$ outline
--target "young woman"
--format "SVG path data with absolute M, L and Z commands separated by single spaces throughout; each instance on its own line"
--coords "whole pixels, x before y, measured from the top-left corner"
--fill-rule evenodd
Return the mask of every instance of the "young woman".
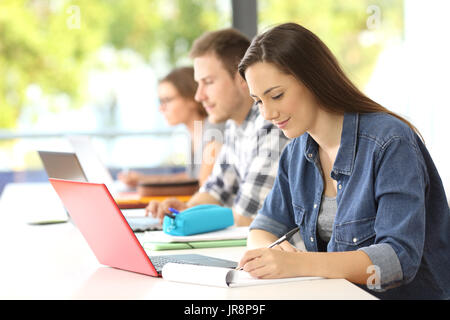
M 284 151 L 280 159 L 278 175 L 273 188 L 251 226 L 248 242 L 249 249 L 240 260 L 240 267 L 255 277 L 270 278 L 305 276 L 320 276 L 328 278 L 345 278 L 368 289 L 381 298 L 417 298 L 450 299 L 450 213 L 442 183 L 434 164 L 417 131 L 409 122 L 368 98 L 346 77 L 332 53 L 320 39 L 308 30 L 294 23 L 286 23 L 273 28 L 255 38 L 239 66 L 239 72 L 247 81 L 251 95 L 257 103 L 263 116 L 281 128 L 286 136 L 293 139 Z M 276 239 L 298 226 L 307 251 L 300 251 L 286 241 L 272 249 L 265 248 Z
M 207 119 L 207 114 L 201 103 L 198 102 L 194 99 L 197 88 L 197 84 L 194 79 L 194 72 L 193 67 L 180 67 L 172 71 L 159 82 L 158 89 L 158 94 L 160 102 L 160 110 L 170 126 L 182 124 L 186 126 L 190 135 L 191 141 L 191 155 L 187 168 L 186 173 L 176 175 L 164 176 L 159 175 L 153 176 L 140 173 L 135 171 L 123 172 L 119 173 L 118 178 L 123 182 L 129 186 L 134 187 L 140 182 L 157 181 L 184 178 L 182 177 L 199 179 L 199 185 L 202 185 L 212 171 L 213 166 L 222 144 L 218 136 L 223 136 L 224 124 L 211 124 Z

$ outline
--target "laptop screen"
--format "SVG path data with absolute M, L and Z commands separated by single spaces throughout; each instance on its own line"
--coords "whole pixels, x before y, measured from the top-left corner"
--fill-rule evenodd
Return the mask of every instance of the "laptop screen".
M 37 151 L 40 157 L 43 164 L 45 170 L 49 178 L 52 178 L 86 182 L 87 180 L 83 170 L 81 166 L 75 153 L 63 152 Z
M 85 136 L 69 136 L 67 138 L 71 145 L 79 160 L 82 167 L 87 178 L 87 181 L 97 183 L 103 183 L 107 185 L 110 190 L 115 190 L 114 181 L 109 171 L 100 159 L 95 150 L 89 137 Z
M 120 269 L 154 276 L 158 275 L 146 253 L 140 244 L 105 185 L 90 183 L 69 181 L 53 179 L 49 180 L 68 211 L 74 223 L 86 240 L 100 263 L 106 265 Z

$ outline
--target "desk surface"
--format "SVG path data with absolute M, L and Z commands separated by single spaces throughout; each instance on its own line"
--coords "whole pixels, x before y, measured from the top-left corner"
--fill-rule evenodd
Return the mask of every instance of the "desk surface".
M 2 257 L 0 268 L 0 299 L 175 299 L 204 300 L 275 299 L 375 299 L 375 297 L 344 279 L 327 279 L 276 284 L 239 288 L 221 288 L 173 282 L 108 267 L 100 265 L 79 231 L 70 223 L 34 226 L 25 223 L 30 214 L 28 206 L 33 205 L 35 211 L 45 212 L 47 204 L 39 201 L 17 204 L 15 197 L 24 199 L 24 194 L 19 194 L 20 184 L 13 187 L 6 187 L 0 201 L 0 238 Z M 152 252 L 152 254 L 171 254 L 192 252 L 225 258 L 237 261 L 245 249 L 243 247 Z M 32 188 L 28 185 L 21 190 L 29 192 Z

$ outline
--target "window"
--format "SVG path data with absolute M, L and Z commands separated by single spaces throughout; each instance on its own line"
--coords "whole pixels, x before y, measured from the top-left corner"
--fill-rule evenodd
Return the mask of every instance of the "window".
M 156 81 L 174 67 L 192 64 L 187 54 L 193 40 L 205 31 L 231 26 L 231 1 L 173 0 L 76 0 L 5 0 L 0 2 L 0 191 L 2 173 L 20 177 L 23 170 L 41 170 L 41 164 L 35 151 L 39 149 L 69 149 L 62 136 L 67 133 L 91 133 L 100 156 L 112 168 L 132 167 L 181 166 L 186 162 L 186 151 L 174 146 L 185 145 L 186 133 L 182 128 L 170 128 L 157 110 Z M 300 23 L 314 32 L 330 47 L 351 79 L 373 99 L 410 120 L 420 131 L 440 173 L 448 194 L 450 189 L 449 149 L 446 140 L 449 136 L 450 101 L 446 96 L 450 69 L 447 15 L 450 11 L 450 2 L 443 0 L 418 1 L 412 0 L 331 0 L 309 1 L 287 0 L 258 0 L 258 32 L 276 24 L 289 21 Z
M 447 39 L 448 21 L 446 17 L 450 11 L 450 2 L 443 0 L 422 1 L 406 0 L 338 0 L 304 1 L 288 0 L 279 1 L 270 0 L 258 0 L 259 32 L 275 24 L 291 21 L 301 24 L 318 35 L 331 49 L 352 81 L 371 98 L 411 121 L 418 129 L 422 135 L 444 183 L 448 195 L 450 191 L 450 152 L 447 140 L 450 136 L 448 121 L 450 117 L 450 103 L 447 97 L 450 69 L 450 45 Z
M 183 128 L 170 128 L 158 111 L 158 100 L 156 94 L 157 80 L 176 66 L 191 65 L 188 52 L 193 40 L 205 31 L 231 26 L 231 4 L 226 1 L 174 0 L 83 0 L 71 1 L 49 0 L 0 1 L 0 106 L 0 171 L 6 172 L 43 169 L 35 150 L 41 149 L 66 151 L 71 150 L 63 136 L 67 134 L 90 134 L 101 158 L 111 167 L 121 168 L 125 166 L 142 167 L 183 165 L 186 160 L 186 134 Z

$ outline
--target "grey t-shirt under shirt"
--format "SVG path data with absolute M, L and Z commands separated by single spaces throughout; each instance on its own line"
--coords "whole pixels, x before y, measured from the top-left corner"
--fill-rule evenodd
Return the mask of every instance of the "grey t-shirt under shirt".
M 318 223 L 318 233 L 321 238 L 324 242 L 328 242 L 330 240 L 333 228 L 333 224 L 337 210 L 337 204 L 336 197 L 331 197 L 323 196 L 323 197 L 319 211 L 317 225 Z

